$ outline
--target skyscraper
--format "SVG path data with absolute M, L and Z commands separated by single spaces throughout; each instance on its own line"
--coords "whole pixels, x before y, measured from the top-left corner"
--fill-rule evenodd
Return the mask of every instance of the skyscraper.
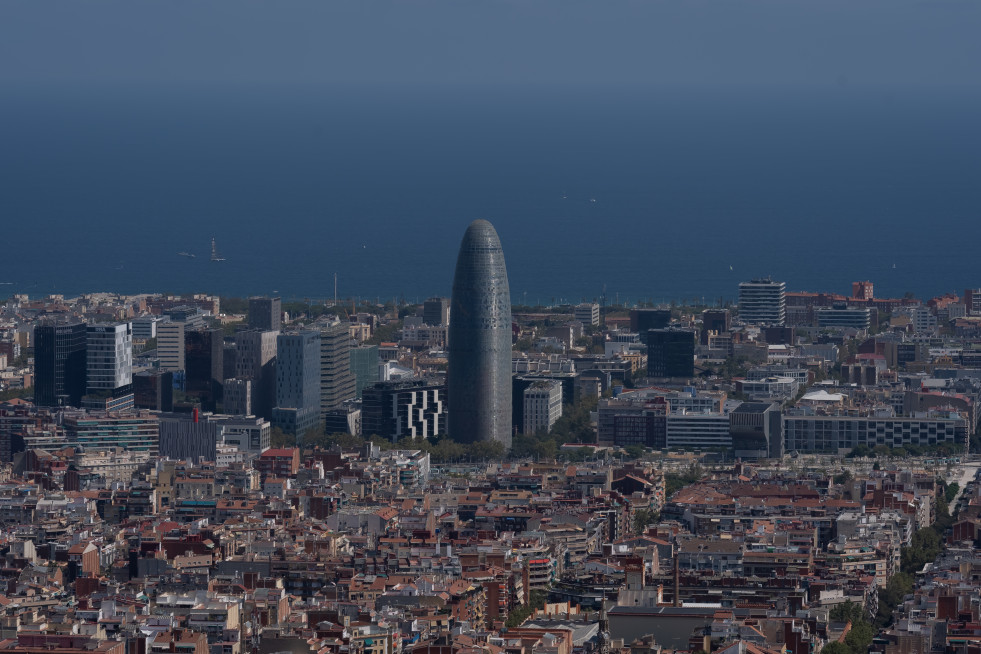
M 463 237 L 457 261 L 452 292 L 448 338 L 448 371 L 447 376 L 449 408 L 448 433 L 457 442 L 496 441 L 509 448 L 511 444 L 511 311 L 508 278 L 500 240 L 493 226 L 485 220 L 476 220 L 470 224 Z
M 308 430 L 316 427 L 320 419 L 320 399 L 321 377 L 320 359 L 321 353 L 321 340 L 320 333 L 315 331 L 300 331 L 278 334 L 277 341 L 276 387 L 276 406 L 273 410 L 273 425 L 282 429 L 285 433 L 301 436 Z
M 276 402 L 276 374 L 275 370 L 277 349 L 277 338 L 280 332 L 272 331 L 243 330 L 236 333 L 236 377 L 243 380 L 251 380 L 251 406 L 253 414 L 271 420 L 273 407 Z
M 84 323 L 58 325 L 40 325 L 35 328 L 35 403 L 39 406 L 55 406 L 64 405 L 78 407 L 86 389 L 86 327 Z
M 248 324 L 249 328 L 264 331 L 279 331 L 281 328 L 281 317 L 282 313 L 281 304 L 281 298 L 249 297 L 248 316 Z
M 356 396 L 356 383 L 350 364 L 351 339 L 347 323 L 341 322 L 321 330 L 321 417 L 325 416 L 327 411 L 339 408 L 343 402 Z
M 132 329 L 129 322 L 115 325 L 88 325 L 87 330 L 86 346 L 87 360 L 86 387 L 87 394 L 107 394 L 132 385 Z
M 224 356 L 222 329 L 199 329 L 185 332 L 186 395 L 199 399 L 203 411 L 215 411 L 221 398 Z

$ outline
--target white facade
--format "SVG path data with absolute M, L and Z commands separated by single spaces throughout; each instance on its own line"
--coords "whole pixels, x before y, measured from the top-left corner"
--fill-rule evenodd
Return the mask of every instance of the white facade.
M 185 370 L 185 322 L 165 322 L 157 325 L 157 352 L 160 370 L 168 371 Z
M 87 327 L 86 351 L 87 363 L 87 393 L 97 393 L 103 391 L 110 391 L 132 383 L 132 326 L 129 322 L 116 325 L 91 325 Z
M 574 315 L 576 321 L 583 323 L 583 325 L 590 325 L 595 326 L 599 325 L 600 319 L 600 306 L 596 303 L 586 303 L 575 306 Z
M 562 416 L 562 384 L 558 381 L 540 381 L 533 384 L 524 391 L 523 404 L 523 433 L 532 434 L 541 429 L 548 430 Z
M 779 326 L 785 323 L 786 314 L 785 291 L 785 282 L 775 282 L 769 279 L 758 279 L 747 282 L 739 283 L 739 319 L 746 324 L 753 324 Z

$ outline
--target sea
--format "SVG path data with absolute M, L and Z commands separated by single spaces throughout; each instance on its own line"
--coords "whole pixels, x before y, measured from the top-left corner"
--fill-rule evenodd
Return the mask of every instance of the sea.
M 955 88 L 867 88 L 835 82 L 821 87 L 432 86 L 138 85 L 56 87 L 40 83 L 0 89 L 0 298 L 14 293 L 74 295 L 94 291 L 281 295 L 285 298 L 325 300 L 337 296 L 365 301 L 417 300 L 450 293 L 457 249 L 468 222 L 481 217 L 496 225 L 506 256 L 514 304 L 551 304 L 605 299 L 608 304 L 734 301 L 739 281 L 764 276 L 787 282 L 787 289 L 849 293 L 852 281 L 871 280 L 879 297 L 912 293 L 922 298 L 981 286 L 981 91 Z M 210 262 L 212 238 L 224 262 Z

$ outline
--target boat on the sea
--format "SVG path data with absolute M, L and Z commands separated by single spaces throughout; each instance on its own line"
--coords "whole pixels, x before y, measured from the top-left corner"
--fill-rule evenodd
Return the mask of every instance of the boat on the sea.
M 184 251 L 182 251 L 177 253 L 179 257 L 180 256 L 188 258 L 195 258 L 196 256 L 195 254 Z

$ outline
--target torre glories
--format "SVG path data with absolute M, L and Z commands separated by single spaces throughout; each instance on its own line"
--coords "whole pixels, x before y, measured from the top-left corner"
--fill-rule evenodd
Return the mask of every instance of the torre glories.
M 453 283 L 448 338 L 448 369 L 447 378 L 449 407 L 448 435 L 457 442 L 497 441 L 509 450 L 511 443 L 512 400 L 511 365 L 512 321 L 508 278 L 503 252 L 498 234 L 489 221 L 477 220 L 469 225 L 463 237 L 458 256 Z

